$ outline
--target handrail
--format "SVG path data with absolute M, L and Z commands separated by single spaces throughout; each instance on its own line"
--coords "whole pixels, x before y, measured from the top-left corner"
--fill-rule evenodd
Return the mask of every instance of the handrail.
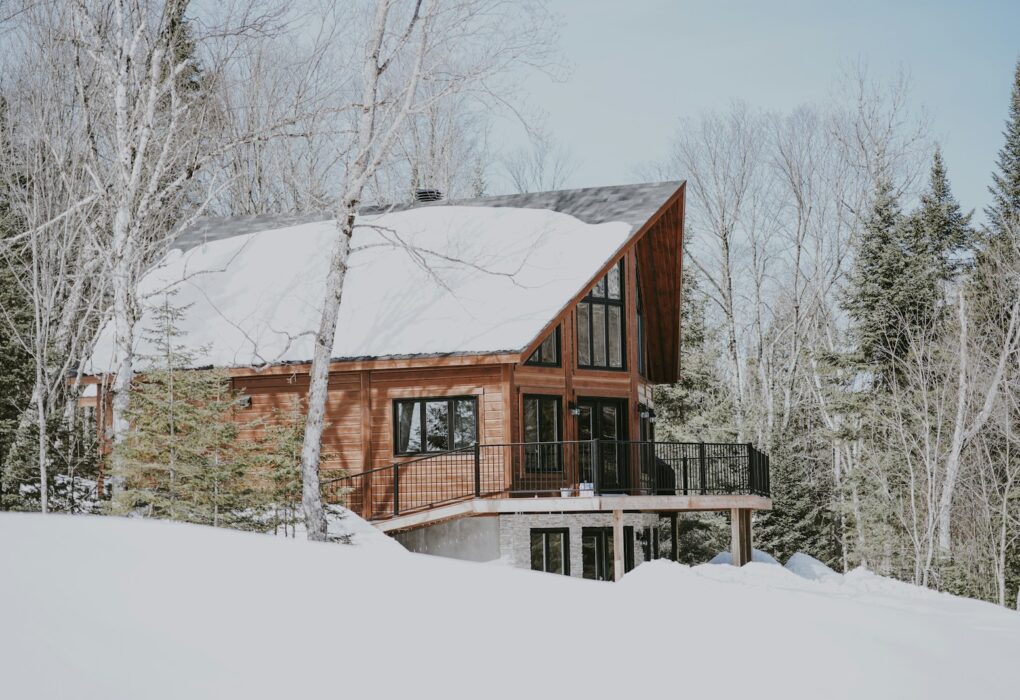
M 657 495 L 769 495 L 769 457 L 749 443 L 695 443 L 672 441 L 595 440 L 522 443 L 479 444 L 397 460 L 381 467 L 322 481 L 324 498 L 332 502 L 342 502 L 368 519 L 383 519 L 467 499 L 494 496 L 514 497 L 539 496 L 579 497 L 608 494 Z

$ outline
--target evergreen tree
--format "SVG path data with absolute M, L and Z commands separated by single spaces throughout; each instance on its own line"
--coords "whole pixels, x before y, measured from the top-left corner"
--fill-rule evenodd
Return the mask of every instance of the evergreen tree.
M 121 459 L 114 460 L 114 477 L 122 483 L 112 505 L 113 511 L 229 527 L 252 528 L 256 516 L 254 457 L 252 450 L 238 440 L 239 425 L 233 418 L 235 404 L 228 374 L 220 370 L 192 370 L 194 355 L 180 343 L 178 325 L 187 308 L 172 307 L 168 299 L 155 311 L 156 327 L 145 332 L 156 353 L 141 359 L 151 368 L 134 381 L 128 418 L 131 429 L 119 449 Z
M 297 524 L 301 519 L 301 480 L 300 459 L 304 433 L 303 416 L 300 409 L 300 402 L 295 400 L 293 405 L 286 410 L 276 412 L 269 424 L 264 426 L 258 450 L 261 471 L 260 478 L 265 487 L 264 498 L 266 507 L 269 511 L 267 526 L 273 533 L 294 536 Z
M 986 210 L 989 233 L 994 237 L 1016 236 L 1017 227 L 1020 223 L 1020 59 L 1017 60 L 1010 99 L 1009 112 L 1004 133 L 1005 142 L 998 154 L 997 163 L 997 172 L 993 173 L 993 184 L 989 189 L 994 201 Z
M 966 262 L 966 255 L 973 246 L 975 233 L 971 225 L 972 213 L 964 213 L 952 192 L 940 148 L 936 148 L 933 158 L 928 189 L 922 194 L 919 208 L 910 218 L 910 250 L 914 270 L 928 279 L 917 281 L 932 296 L 928 299 L 940 303 L 942 298 L 937 294 L 939 284 L 953 280 Z
M 891 358 L 902 354 L 904 340 L 901 333 L 901 314 L 905 298 L 904 289 L 908 267 L 907 251 L 904 242 L 905 220 L 891 182 L 885 178 L 878 180 L 871 210 L 865 221 L 844 305 L 852 321 L 859 356 L 863 363 L 880 370 Z
M 2 241 L 23 229 L 12 208 L 9 183 L 18 179 L 10 176 L 0 181 L 0 246 L 5 246 L 0 261 L 0 324 L 0 511 L 19 506 L 21 499 L 20 484 L 34 480 L 35 474 L 12 452 L 19 430 L 19 425 L 30 403 L 35 371 L 35 366 L 30 353 L 18 340 L 17 336 L 27 337 L 31 332 L 33 321 L 32 309 L 23 293 L 10 259 L 26 253 L 6 247 Z M 6 140 L 7 131 L 5 124 L 7 113 L 5 102 L 0 95 L 0 164 L 1 168 L 10 168 L 10 145 Z M 12 333 L 12 328 L 19 332 Z
M 686 266 L 682 278 L 682 310 L 681 377 L 676 384 L 655 386 L 655 403 L 658 420 L 657 427 L 660 439 L 691 441 L 732 441 L 737 433 L 732 424 L 732 409 L 725 380 L 719 374 L 720 346 L 708 328 L 706 321 L 706 298 L 700 291 L 697 280 Z

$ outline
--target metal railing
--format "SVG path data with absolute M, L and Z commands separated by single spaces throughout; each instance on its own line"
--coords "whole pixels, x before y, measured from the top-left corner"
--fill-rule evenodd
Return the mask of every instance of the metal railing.
M 650 495 L 769 495 L 769 457 L 749 443 L 690 443 L 593 440 L 479 445 L 411 458 L 360 473 L 322 481 L 322 491 L 325 502 L 342 504 L 370 520 L 386 519 L 472 498 L 493 497 L 582 497 L 609 494 Z

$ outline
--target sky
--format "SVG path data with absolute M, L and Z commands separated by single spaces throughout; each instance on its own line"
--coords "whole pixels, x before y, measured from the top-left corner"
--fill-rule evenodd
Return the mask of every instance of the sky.
M 706 109 L 724 109 L 736 98 L 765 109 L 785 111 L 806 103 L 824 103 L 842 69 L 863 61 L 875 77 L 895 76 L 902 68 L 911 78 L 913 100 L 930 115 L 933 136 L 941 144 L 954 191 L 965 209 L 981 209 L 989 203 L 988 187 L 1005 120 L 1013 71 L 1020 52 L 1020 0 L 915 1 L 697 0 L 549 0 L 563 20 L 560 46 L 569 66 L 569 78 L 559 83 L 539 75 L 524 87 L 529 105 L 546 113 L 548 128 L 580 164 L 566 185 L 580 187 L 640 181 L 639 166 L 663 158 L 680 119 Z

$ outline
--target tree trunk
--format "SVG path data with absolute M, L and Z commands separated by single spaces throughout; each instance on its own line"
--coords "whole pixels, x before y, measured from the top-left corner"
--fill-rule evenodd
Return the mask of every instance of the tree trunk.
M 339 235 L 333 250 L 326 285 L 326 298 L 316 338 L 307 399 L 308 407 L 301 457 L 302 485 L 302 504 L 308 540 L 324 541 L 326 537 L 326 522 L 321 499 L 319 480 L 319 463 L 321 451 L 321 438 L 324 427 L 326 402 L 328 390 L 329 367 L 347 269 L 357 205 L 357 201 L 349 200 L 345 203 L 343 217 L 338 221 Z
M 48 437 L 46 408 L 44 392 L 41 378 L 37 377 L 37 384 L 33 396 L 36 406 L 38 433 L 38 460 L 40 511 L 44 514 L 48 512 L 48 452 L 47 447 Z M 41 368 L 36 373 L 41 374 Z

